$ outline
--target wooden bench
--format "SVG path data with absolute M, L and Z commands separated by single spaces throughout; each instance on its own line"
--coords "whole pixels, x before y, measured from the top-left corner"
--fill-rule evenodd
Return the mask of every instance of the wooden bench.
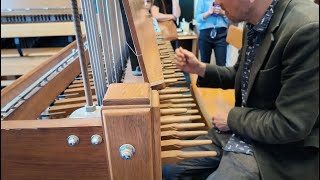
M 14 82 L 14 80 L 23 75 L 31 71 L 52 56 L 59 52 L 62 48 L 58 47 L 60 48 L 39 48 L 27 49 L 23 49 L 23 57 L 21 57 L 16 49 L 2 49 L 1 52 L 1 88 L 8 86 Z

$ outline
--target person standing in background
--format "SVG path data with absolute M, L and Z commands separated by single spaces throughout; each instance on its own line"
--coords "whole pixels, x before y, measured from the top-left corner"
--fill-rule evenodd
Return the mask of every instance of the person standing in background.
M 180 17 L 181 13 L 180 5 L 179 4 L 178 0 L 154 0 L 153 4 L 151 8 L 151 13 L 152 15 L 156 20 L 160 22 L 163 21 L 168 21 L 172 20 L 175 21 Z M 174 49 L 178 48 L 177 47 L 176 45 L 178 41 L 176 39 L 175 41 L 171 41 L 171 43 Z M 162 2 L 163 2 L 166 9 L 164 11 Z
M 221 8 L 219 5 L 215 5 L 213 0 L 199 0 L 197 4 L 196 11 L 196 20 L 198 23 L 198 29 L 200 33 L 199 36 L 199 47 L 201 59 L 202 62 L 209 63 L 211 58 L 212 50 L 214 50 L 216 62 L 217 66 L 226 66 L 226 61 L 227 45 L 226 39 L 228 27 L 228 20 L 225 16 L 225 12 Z

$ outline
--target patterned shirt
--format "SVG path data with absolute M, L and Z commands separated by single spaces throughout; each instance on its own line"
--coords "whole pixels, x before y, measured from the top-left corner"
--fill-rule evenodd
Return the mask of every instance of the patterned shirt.
M 265 36 L 266 31 L 274 12 L 274 8 L 278 0 L 273 0 L 272 4 L 271 4 L 266 12 L 263 17 L 257 25 L 248 24 L 246 25 L 248 29 L 247 36 L 248 45 L 246 49 L 243 69 L 241 77 L 241 87 L 242 103 L 241 107 L 247 107 L 247 101 L 248 95 L 247 93 L 250 74 L 250 70 L 256 54 L 256 51 L 260 45 L 260 44 Z M 235 134 L 233 134 L 228 141 L 226 145 L 223 149 L 227 151 L 242 153 L 250 155 L 253 155 L 253 151 L 250 139 L 246 139 Z

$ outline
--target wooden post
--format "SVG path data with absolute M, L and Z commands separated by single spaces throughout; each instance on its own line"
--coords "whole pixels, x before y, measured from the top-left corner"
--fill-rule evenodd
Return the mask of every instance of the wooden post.
M 111 177 L 112 180 L 128 180 L 132 179 L 147 180 L 161 180 L 161 162 L 160 153 L 161 149 L 160 144 L 160 123 L 159 126 L 156 122 L 157 120 L 159 124 L 159 110 L 156 115 L 157 108 L 152 106 L 158 103 L 152 104 L 152 93 L 148 83 L 129 83 L 127 84 L 111 84 L 103 101 L 104 106 L 102 111 L 104 135 L 107 140 L 106 153 L 109 158 L 108 165 Z M 131 148 L 127 148 L 127 157 L 122 154 L 121 147 L 125 146 L 128 147 L 134 146 L 134 153 L 130 152 Z

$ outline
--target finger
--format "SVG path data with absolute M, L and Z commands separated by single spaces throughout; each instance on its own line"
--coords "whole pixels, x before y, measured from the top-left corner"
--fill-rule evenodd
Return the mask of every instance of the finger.
M 176 61 L 176 66 L 181 66 L 181 67 L 185 65 L 185 63 L 183 62 Z
M 186 62 L 185 58 L 177 56 L 174 58 L 174 61 L 178 62 L 182 62 L 185 63 Z
M 181 50 L 182 49 L 178 48 L 175 50 L 175 54 L 179 56 L 183 55 Z
M 177 54 L 180 56 L 183 56 L 183 51 L 182 53 L 183 49 L 183 48 L 180 47 L 176 49 L 175 52 Z
M 194 56 L 195 55 L 191 52 L 187 50 L 183 49 L 182 52 L 185 56 L 189 57 L 189 58 Z

